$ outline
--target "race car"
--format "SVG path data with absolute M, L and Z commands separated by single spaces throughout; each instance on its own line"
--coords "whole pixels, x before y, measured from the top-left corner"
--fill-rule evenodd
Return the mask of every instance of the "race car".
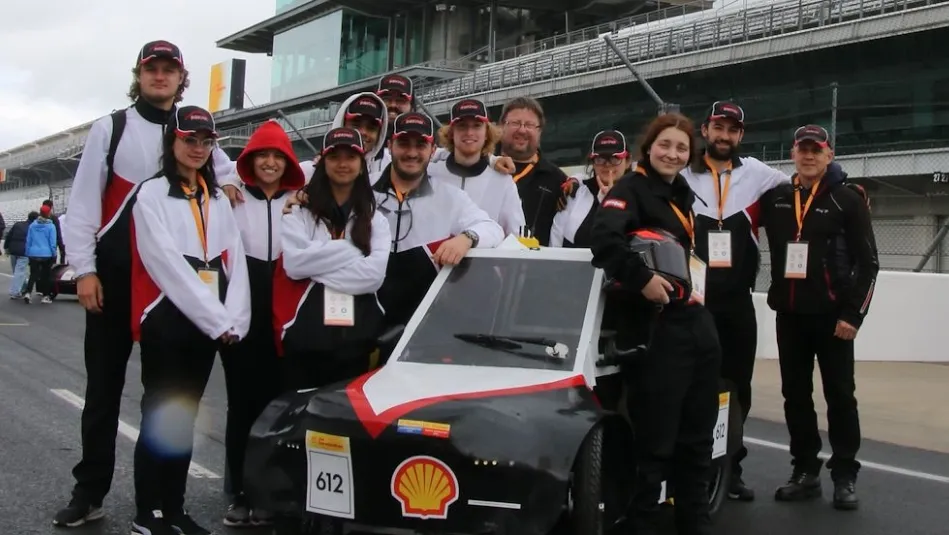
M 379 344 L 395 343 L 385 365 L 356 379 L 312 390 L 287 393 L 273 401 L 253 425 L 245 463 L 245 485 L 251 502 L 276 514 L 276 535 L 349 532 L 443 534 L 601 534 L 620 520 L 631 498 L 631 455 L 635 431 L 621 412 L 602 405 L 596 391 L 618 373 L 603 324 L 606 291 L 603 271 L 592 267 L 589 249 L 503 247 L 494 250 L 472 249 L 458 267 L 443 268 L 408 324 L 384 335 Z M 710 492 L 713 514 L 720 509 L 729 484 L 731 458 L 740 443 L 740 414 L 729 388 L 722 387 L 718 422 L 714 430 L 714 470 Z M 665 489 L 661 502 L 673 502 L 674 489 Z
M 72 295 L 77 295 L 77 283 L 75 279 L 76 274 L 75 269 L 68 264 L 55 264 L 51 270 L 51 274 L 53 283 L 53 289 L 51 297 L 55 299 L 59 294 Z

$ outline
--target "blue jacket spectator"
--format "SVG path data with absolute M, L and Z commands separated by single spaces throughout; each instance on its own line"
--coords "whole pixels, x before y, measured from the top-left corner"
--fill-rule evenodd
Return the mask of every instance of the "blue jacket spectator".
M 47 218 L 50 212 L 49 208 L 44 206 L 39 217 L 30 225 L 27 236 L 26 251 L 26 256 L 33 258 L 56 258 L 58 239 L 56 228 L 51 220 Z

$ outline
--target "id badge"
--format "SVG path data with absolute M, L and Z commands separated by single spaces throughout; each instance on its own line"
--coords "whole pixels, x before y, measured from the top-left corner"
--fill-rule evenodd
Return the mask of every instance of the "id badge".
M 207 285 L 209 289 L 217 300 L 220 301 L 220 297 L 219 274 L 217 269 L 205 268 L 197 271 L 200 280 Z
M 807 275 L 808 249 L 807 242 L 789 242 L 787 248 L 785 272 L 785 277 L 789 279 L 804 279 Z
M 731 235 L 730 231 L 710 231 L 708 235 L 709 267 L 716 268 L 730 268 L 732 265 L 732 258 Z
M 343 326 L 350 327 L 354 325 L 354 296 L 335 291 L 329 288 L 324 287 L 324 324 L 330 326 Z
M 692 290 L 690 301 L 696 302 L 704 305 L 705 301 L 705 293 L 707 265 L 698 257 L 694 254 L 692 254 L 689 261 Z

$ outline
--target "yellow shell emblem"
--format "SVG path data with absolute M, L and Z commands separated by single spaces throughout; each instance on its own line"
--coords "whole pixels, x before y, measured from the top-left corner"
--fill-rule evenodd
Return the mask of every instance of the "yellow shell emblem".
M 391 484 L 392 495 L 400 502 L 403 516 L 424 519 L 446 519 L 449 506 L 458 499 L 459 489 L 457 477 L 447 465 L 438 459 L 427 456 L 413 456 L 402 462 L 393 473 Z

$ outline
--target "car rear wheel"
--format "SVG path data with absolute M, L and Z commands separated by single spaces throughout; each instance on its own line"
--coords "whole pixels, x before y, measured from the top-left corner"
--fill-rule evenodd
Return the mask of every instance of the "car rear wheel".
M 604 534 L 606 524 L 604 512 L 605 508 L 603 488 L 604 478 L 603 468 L 604 436 L 603 427 L 599 425 L 592 429 L 583 442 L 576 458 L 570 494 L 572 502 L 569 517 L 570 534 L 575 535 L 600 535 Z
M 714 519 L 720 514 L 723 504 L 727 498 L 728 490 L 730 485 L 732 470 L 732 462 L 730 456 L 726 455 L 713 460 L 710 472 L 708 489 L 709 497 L 709 508 L 710 516 Z

